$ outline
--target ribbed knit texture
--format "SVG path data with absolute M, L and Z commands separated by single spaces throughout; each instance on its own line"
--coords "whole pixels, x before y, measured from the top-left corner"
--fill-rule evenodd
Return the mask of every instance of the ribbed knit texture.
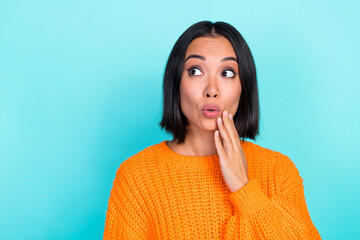
M 249 141 L 241 141 L 248 165 L 248 175 L 249 181 L 244 187 L 234 192 L 230 192 L 222 176 L 218 155 L 204 156 L 184 156 L 173 151 L 166 145 L 167 140 L 146 148 L 124 161 L 118 168 L 109 199 L 103 240 L 128 239 L 138 240 L 147 239 L 171 240 L 176 239 L 232 239 L 297 239 L 321 239 L 320 235 L 311 220 L 304 197 L 303 181 L 294 163 L 286 155 L 260 146 Z

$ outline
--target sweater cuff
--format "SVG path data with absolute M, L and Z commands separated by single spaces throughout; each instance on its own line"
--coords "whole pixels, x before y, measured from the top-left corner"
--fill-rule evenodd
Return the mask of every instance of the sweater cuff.
M 237 214 L 242 215 L 249 215 L 253 214 L 262 209 L 270 205 L 270 200 L 262 191 L 260 183 L 258 179 L 252 179 L 245 185 L 240 189 L 234 192 L 230 192 L 229 196 L 230 200 L 234 207 Z

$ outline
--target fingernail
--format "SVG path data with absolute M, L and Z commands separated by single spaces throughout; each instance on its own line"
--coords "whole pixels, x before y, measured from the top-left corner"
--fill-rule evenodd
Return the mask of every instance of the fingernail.
M 233 118 L 232 114 L 229 114 L 229 119 L 232 120 Z
M 224 114 L 225 115 L 223 116 L 228 117 L 228 113 L 225 109 Z
M 218 118 L 218 122 L 221 123 L 222 121 L 222 119 L 220 118 Z

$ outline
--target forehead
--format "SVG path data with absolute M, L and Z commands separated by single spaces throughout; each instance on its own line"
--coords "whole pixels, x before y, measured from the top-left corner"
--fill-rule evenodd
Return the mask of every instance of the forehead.
M 236 57 L 236 56 L 235 52 L 231 43 L 226 37 L 222 36 L 219 36 L 215 37 L 202 37 L 196 38 L 190 43 L 186 52 L 185 59 L 188 55 L 193 54 L 198 54 L 206 57 L 207 56 L 215 56 L 222 57 L 226 56 L 227 57 L 229 56 Z

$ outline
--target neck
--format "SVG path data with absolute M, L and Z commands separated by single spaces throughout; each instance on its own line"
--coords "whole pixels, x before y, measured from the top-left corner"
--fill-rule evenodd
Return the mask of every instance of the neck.
M 172 140 L 169 145 L 170 148 L 175 151 L 181 154 L 191 156 L 207 156 L 217 154 L 217 151 L 214 140 L 214 131 L 205 131 L 200 134 L 193 134 L 193 132 L 189 131 L 185 139 L 184 143 L 180 144 L 177 144 L 176 141 Z

